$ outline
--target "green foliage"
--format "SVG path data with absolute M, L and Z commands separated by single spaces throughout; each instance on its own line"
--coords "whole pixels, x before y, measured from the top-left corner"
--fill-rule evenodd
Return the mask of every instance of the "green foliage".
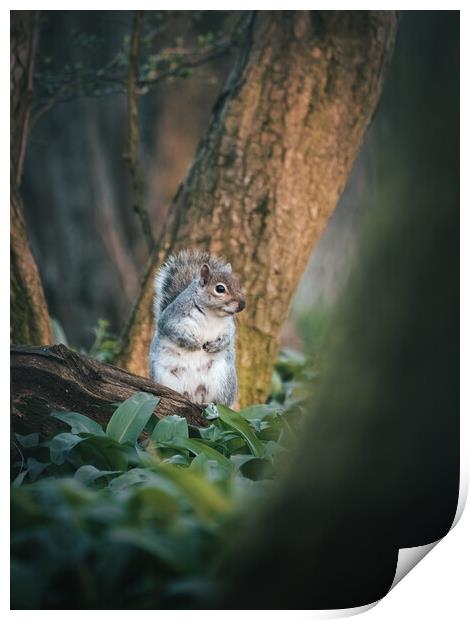
M 292 349 L 286 348 L 280 351 L 272 376 L 271 395 L 269 401 L 269 406 L 274 409 L 279 408 L 280 404 L 289 409 L 294 409 L 303 403 L 309 395 L 309 391 L 306 386 L 311 384 L 316 378 L 316 373 L 307 359 L 304 354 Z M 254 409 L 250 407 L 244 411 L 253 411 L 256 413 L 259 409 Z M 255 408 L 262 407 L 264 405 L 254 405 Z
M 126 86 L 130 62 L 130 43 L 133 30 L 133 13 L 129 12 L 117 27 L 111 11 L 91 23 L 79 18 L 75 20 L 77 27 L 71 30 L 69 45 L 73 52 L 73 59 L 57 53 L 47 43 L 49 34 L 54 35 L 54 27 L 64 22 L 53 13 L 44 12 L 41 21 L 43 27 L 34 75 L 34 91 L 40 113 L 45 113 L 54 103 L 70 101 L 78 97 L 101 97 L 126 93 Z M 137 76 L 137 95 L 144 95 L 160 81 L 190 78 L 201 64 L 209 63 L 222 52 L 228 52 L 239 43 L 243 29 L 240 21 L 234 24 L 233 11 L 145 11 L 139 38 L 140 54 Z M 107 37 L 105 32 L 113 32 L 113 37 Z
M 99 319 L 97 327 L 94 330 L 95 336 L 95 340 L 89 352 L 90 356 L 94 357 L 100 361 L 106 363 L 112 363 L 116 354 L 118 343 L 118 338 L 109 332 L 109 322 L 103 319 Z
M 276 400 L 237 412 L 219 405 L 209 411 L 210 427 L 199 429 L 189 426 L 184 418 L 174 415 L 158 419 L 158 398 L 139 392 L 118 406 L 105 430 L 96 422 L 77 412 L 55 412 L 51 414 L 68 427 L 46 439 L 34 434 L 16 437 L 24 458 L 16 464 L 11 496 L 12 608 L 181 608 L 208 605 L 217 588 L 217 563 L 235 528 L 241 528 L 246 514 L 245 505 L 262 501 L 269 495 L 288 454 L 288 448 L 300 420 L 300 401 L 292 395 L 291 382 L 305 371 L 301 360 L 292 353 L 284 353 L 276 372 L 286 380 L 278 395 L 283 404 Z
M 148 422 L 161 398 L 145 393 L 136 393 L 131 397 L 119 406 L 111 418 L 106 429 L 106 434 L 113 439 L 120 443 L 130 442 L 135 443 Z

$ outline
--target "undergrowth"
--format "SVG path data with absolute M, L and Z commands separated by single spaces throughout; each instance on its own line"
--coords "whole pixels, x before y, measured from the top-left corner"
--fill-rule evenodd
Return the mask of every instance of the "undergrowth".
M 279 472 L 284 467 L 301 420 L 304 397 L 303 382 L 309 373 L 302 355 L 284 350 L 279 359 L 273 377 L 273 391 L 269 402 L 234 412 L 222 405 L 206 410 L 210 425 L 199 429 L 188 425 L 185 419 L 177 416 L 158 417 L 158 398 L 146 393 L 138 393 L 117 407 L 106 428 L 78 412 L 54 412 L 63 428 L 50 437 L 16 435 L 22 456 L 15 465 L 11 497 L 11 559 L 12 609 L 62 608 L 182 608 L 208 606 L 217 590 L 218 562 L 235 528 L 239 528 L 250 511 L 247 507 L 261 502 L 272 493 Z

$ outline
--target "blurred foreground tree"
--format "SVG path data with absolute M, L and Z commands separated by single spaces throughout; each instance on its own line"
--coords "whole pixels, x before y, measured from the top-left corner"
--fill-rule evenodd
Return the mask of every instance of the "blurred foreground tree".
M 284 12 L 246 12 L 245 36 L 229 80 L 216 105 L 210 127 L 196 154 L 186 180 L 179 190 L 143 281 L 141 293 L 123 337 L 118 364 L 135 373 L 148 375 L 147 359 L 152 332 L 152 311 L 154 272 L 169 254 L 186 247 L 200 247 L 228 257 L 240 277 L 248 297 L 247 309 L 239 318 L 239 350 L 240 405 L 264 400 L 268 393 L 272 367 L 278 347 L 279 331 L 287 315 L 290 302 L 313 246 L 320 236 L 340 196 L 381 93 L 384 71 L 392 51 L 396 29 L 396 13 L 391 11 L 338 11 Z
M 229 608 L 280 609 L 313 609 L 346 608 L 371 604 L 387 594 L 394 578 L 399 548 L 423 546 L 444 537 L 453 523 L 459 490 L 459 12 L 418 12 L 403 17 L 390 82 L 394 88 L 383 93 L 392 128 L 378 157 L 379 171 L 376 199 L 361 239 L 361 252 L 347 289 L 340 300 L 326 346 L 329 361 L 317 388 L 296 457 L 278 495 L 255 520 L 247 538 L 233 540 L 233 557 L 221 572 L 227 587 L 219 603 Z M 369 201 L 375 192 L 369 187 Z
M 51 326 L 45 298 L 38 270 L 29 245 L 25 225 L 22 201 L 19 190 L 22 176 L 30 123 L 35 56 L 39 32 L 38 27 L 38 12 L 30 11 L 12 11 L 11 16 L 11 43 L 10 139 L 10 287 L 11 341 L 17 343 L 48 344 L 52 342 Z

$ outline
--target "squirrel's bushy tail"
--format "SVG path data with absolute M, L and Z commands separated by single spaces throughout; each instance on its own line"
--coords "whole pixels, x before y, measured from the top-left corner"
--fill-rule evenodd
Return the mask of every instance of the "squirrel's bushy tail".
M 170 255 L 162 266 L 157 272 L 155 280 L 155 288 L 154 313 L 157 321 L 162 311 L 195 279 L 199 277 L 201 268 L 203 264 L 207 264 L 211 270 L 231 271 L 230 265 L 221 259 L 213 256 L 209 252 L 201 250 L 184 250 L 174 255 Z

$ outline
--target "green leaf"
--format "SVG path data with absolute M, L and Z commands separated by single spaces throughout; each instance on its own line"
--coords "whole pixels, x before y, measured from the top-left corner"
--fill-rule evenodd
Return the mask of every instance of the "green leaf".
M 199 433 L 203 440 L 213 443 L 223 443 L 227 442 L 236 437 L 239 437 L 238 433 L 236 433 L 231 430 L 225 430 L 225 427 L 217 426 L 213 424 L 207 428 L 198 428 Z
M 267 456 L 272 457 L 278 454 L 287 452 L 287 449 L 279 443 L 274 441 L 268 441 L 263 445 L 265 445 L 265 449 L 266 453 Z
M 32 481 L 35 481 L 39 476 L 51 463 L 45 463 L 41 462 L 34 458 L 27 458 L 27 467 L 29 475 Z
M 230 456 L 230 460 L 234 465 L 237 470 L 238 470 L 247 462 L 251 460 L 256 459 L 256 457 L 251 454 L 234 454 Z
M 74 447 L 79 443 L 83 441 L 83 438 L 70 433 L 61 433 L 52 438 L 49 448 L 50 450 L 50 457 L 53 464 L 60 465 L 66 461 L 69 454 Z
M 32 433 L 28 435 L 23 435 L 16 433 L 14 435 L 20 445 L 25 448 L 36 447 L 39 443 L 39 433 Z
M 171 444 L 171 447 L 175 447 L 188 450 L 195 455 L 203 454 L 208 460 L 216 461 L 221 468 L 228 474 L 232 469 L 232 466 L 229 460 L 219 452 L 206 444 L 203 440 L 194 438 L 190 439 L 185 439 L 181 438 Z
M 256 436 L 246 420 L 243 418 L 236 412 L 223 405 L 218 404 L 217 407 L 220 419 L 226 424 L 237 431 L 245 440 L 254 456 L 262 459 L 265 455 L 264 445 Z
M 225 442 L 225 446 L 229 453 L 232 454 L 236 453 L 240 451 L 244 452 L 247 448 L 247 443 L 245 439 L 242 435 L 237 433 L 233 438 Z
M 217 482 L 226 479 L 226 470 L 220 467 L 218 463 L 215 460 L 209 459 L 203 453 L 199 453 L 192 461 L 190 465 L 190 469 L 198 472 L 210 481 L 213 482 Z
M 181 454 L 175 454 L 171 456 L 162 460 L 163 463 L 171 464 L 175 465 L 188 466 L 189 464 L 189 459 L 188 457 Z
M 284 393 L 284 388 L 281 376 L 277 370 L 275 369 L 272 374 L 271 388 L 270 393 L 271 393 L 271 397 L 275 399 L 282 400 Z
M 106 435 L 101 436 L 97 435 L 84 437 L 77 452 L 79 457 L 75 462 L 75 466 L 79 466 L 89 464 L 95 465 L 98 469 L 105 470 L 116 470 L 123 471 L 127 470 L 129 463 L 129 456 L 128 452 L 135 449 L 129 446 L 121 444 Z
M 176 415 L 164 417 L 163 419 L 159 420 L 150 438 L 157 444 L 169 444 L 178 439 L 187 439 L 189 436 L 188 425 L 186 419 Z
M 62 412 L 54 411 L 50 415 L 62 421 L 68 425 L 72 434 L 88 433 L 98 435 L 104 435 L 104 432 L 101 426 L 95 421 L 79 413 L 73 412 Z
M 139 548 L 163 561 L 176 571 L 180 571 L 183 569 L 181 553 L 177 553 L 174 546 L 173 541 L 166 536 L 159 534 L 153 529 L 150 531 L 140 531 L 134 528 L 126 527 L 112 529 L 108 536 L 110 541 L 128 544 Z
M 273 493 L 275 482 L 271 480 L 260 480 L 256 481 L 242 476 L 238 476 L 233 479 L 233 494 L 234 500 L 244 506 L 248 502 L 253 501 L 258 503 L 263 500 L 267 499 Z
M 177 499 L 171 494 L 156 486 L 142 486 L 135 489 L 129 501 L 128 505 L 130 510 L 138 515 L 141 520 L 162 519 L 165 521 L 173 520 L 177 517 L 179 506 Z
M 87 486 L 88 486 L 98 479 L 104 477 L 110 476 L 115 474 L 122 473 L 118 470 L 100 470 L 95 467 L 91 465 L 85 465 L 76 470 L 74 475 L 74 479 L 78 481 Z
M 199 432 L 202 438 L 207 441 L 215 442 L 222 438 L 223 432 L 222 430 L 213 424 L 212 423 L 209 427 L 205 428 L 199 428 Z
M 115 478 L 109 483 L 109 488 L 115 491 L 123 490 L 130 486 L 137 484 L 140 484 L 148 480 L 149 476 L 148 470 L 140 468 L 134 468 L 127 472 L 126 472 Z
M 262 420 L 266 418 L 271 418 L 275 417 L 283 411 L 281 407 L 277 404 L 256 404 L 258 405 L 253 405 L 239 411 L 238 414 L 245 419 L 249 421 L 256 419 Z
M 290 381 L 296 378 L 299 379 L 305 377 L 305 373 L 307 368 L 304 354 L 292 349 L 283 349 L 279 354 L 278 358 L 275 365 L 275 374 L 276 372 L 282 382 Z M 315 338 L 310 327 L 309 328 L 309 341 L 313 337 Z M 319 348 L 317 343 L 315 349 Z M 275 396 L 274 392 L 272 395 Z
M 58 489 L 69 504 L 76 507 L 80 507 L 92 503 L 96 496 L 97 495 L 78 481 L 71 478 L 66 478 L 58 481 L 57 485 Z
M 135 485 L 144 485 L 158 488 L 171 495 L 178 495 L 178 490 L 164 477 L 153 471 L 142 468 L 135 468 L 113 479 L 108 486 L 114 491 L 123 491 Z
M 121 404 L 114 413 L 109 422 L 106 429 L 107 435 L 120 443 L 128 442 L 135 443 L 152 415 L 156 407 L 160 401 L 160 398 L 144 392 L 138 392 Z
M 215 405 L 211 403 L 204 409 L 203 414 L 205 418 L 210 420 L 218 418 L 218 413 L 216 405 Z
M 153 468 L 159 459 L 155 458 L 157 457 L 149 451 L 141 449 L 137 447 L 136 453 L 137 457 L 137 461 L 134 466 L 145 468 Z
M 190 500 L 196 512 L 201 519 L 211 518 L 216 515 L 226 512 L 231 509 L 231 503 L 229 499 L 222 494 L 216 486 L 205 478 L 193 471 L 187 468 L 181 468 L 162 464 L 158 470 L 176 485 L 184 491 L 186 495 Z
M 255 458 L 251 460 L 246 462 L 240 467 L 240 471 L 244 477 L 248 478 L 252 480 L 262 480 L 268 478 L 272 478 L 274 473 L 272 465 L 270 461 L 266 459 L 261 459 Z

